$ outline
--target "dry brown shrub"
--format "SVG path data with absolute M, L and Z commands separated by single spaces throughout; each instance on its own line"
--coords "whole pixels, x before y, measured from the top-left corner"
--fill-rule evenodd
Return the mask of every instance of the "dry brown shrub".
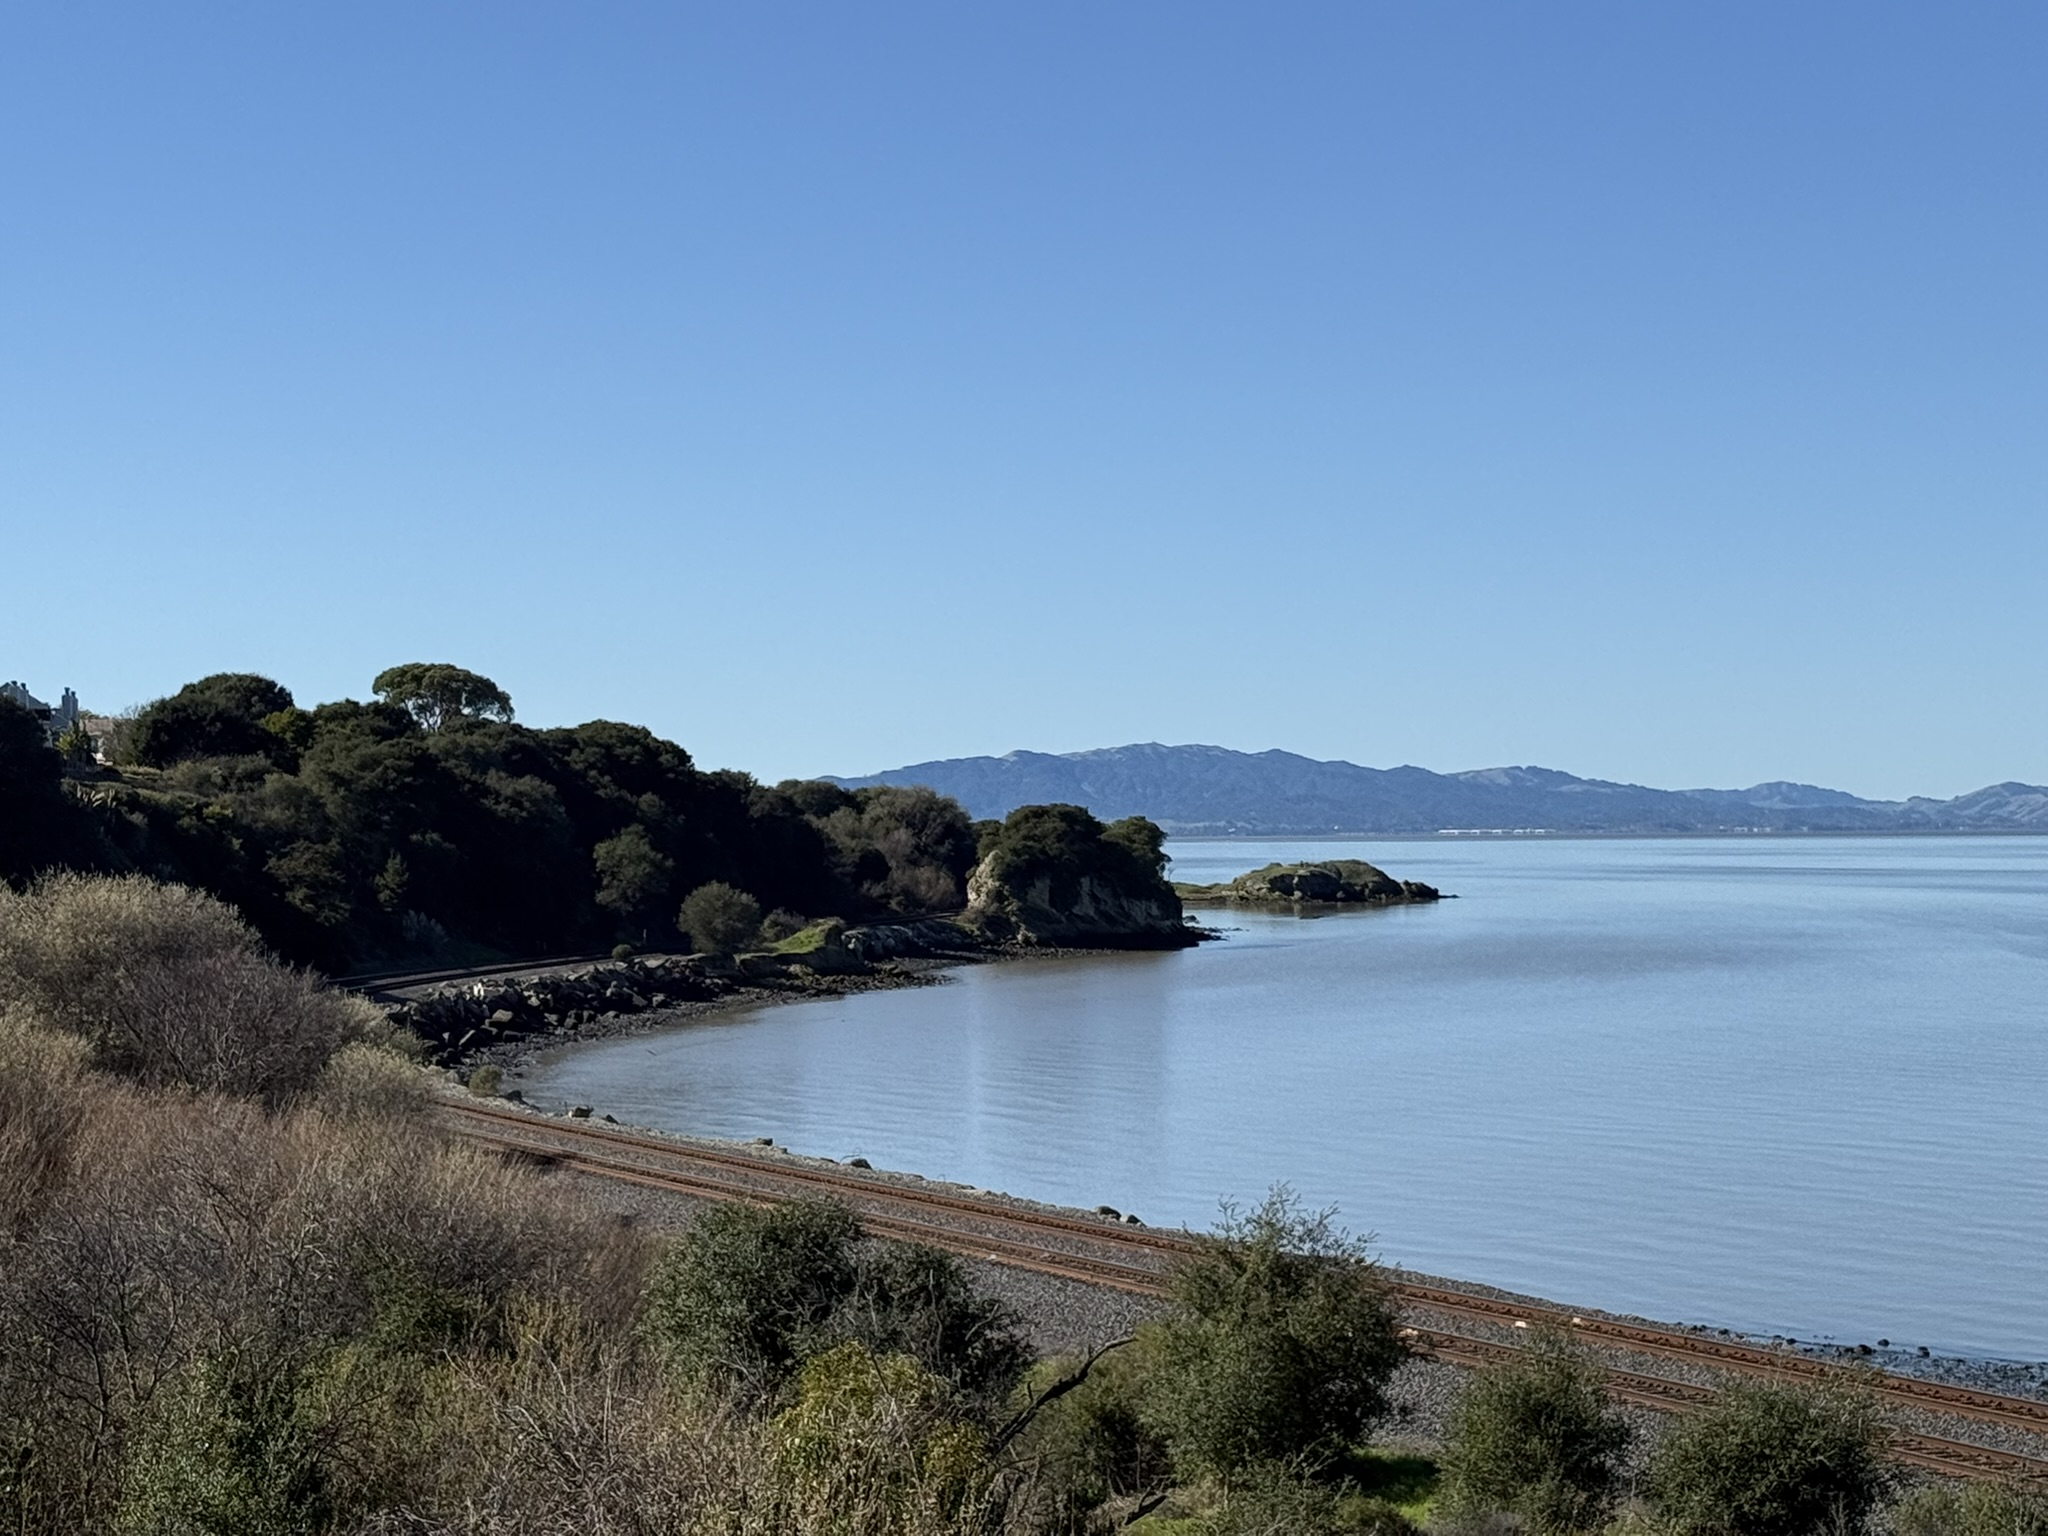
M 49 1193 L 61 1182 L 68 1167 L 91 1087 L 85 1070 L 83 1042 L 52 1035 L 11 1014 L 0 1012 L 0 1238 L 21 1231 L 37 1217 Z
M 429 1107 L 437 1075 L 416 1062 L 381 1045 L 359 1041 L 342 1047 L 324 1066 L 313 1087 L 309 1105 L 339 1120 L 367 1119 L 386 1122 L 422 1121 Z
M 274 1105 L 311 1085 L 328 1059 L 343 1043 L 382 1032 L 382 1015 L 357 997 L 323 990 L 312 976 L 277 964 L 231 908 L 203 893 L 134 876 L 114 879 L 65 873 L 46 877 L 25 893 L 0 891 L 0 1003 L 90 1043 L 94 1065 L 151 1086 L 173 1085 L 254 1096 Z
M 646 1239 L 556 1181 L 447 1140 L 421 1122 L 301 1108 L 273 1114 L 246 1100 L 178 1092 L 152 1093 L 81 1073 L 82 1105 L 33 1218 L 0 1244 L 0 1441 L 0 1464 L 14 1456 L 32 1471 L 14 1479 L 0 1466 L 0 1525 L 33 1532 L 89 1525 L 112 1508 L 135 1435 L 161 1393 L 210 1360 L 257 1393 L 288 1401 L 312 1383 L 323 1387 L 317 1438 L 338 1458 L 387 1419 L 425 1411 L 419 1362 L 503 1352 L 511 1318 L 522 1309 L 572 1296 L 591 1298 L 592 1327 L 624 1336 L 647 1260 Z M 358 1371 L 335 1363 L 351 1349 L 368 1350 Z

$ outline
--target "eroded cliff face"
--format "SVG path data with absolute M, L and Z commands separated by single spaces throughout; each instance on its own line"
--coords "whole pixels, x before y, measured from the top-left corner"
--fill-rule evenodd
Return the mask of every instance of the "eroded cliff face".
M 1100 876 L 1086 875 L 1060 880 L 1042 872 L 1019 880 L 1004 877 L 996 858 L 985 859 L 969 876 L 966 921 L 997 940 L 1037 946 L 1095 948 L 1182 948 L 1196 941 L 1184 923 L 1180 900 L 1169 890 L 1155 893 L 1122 891 Z

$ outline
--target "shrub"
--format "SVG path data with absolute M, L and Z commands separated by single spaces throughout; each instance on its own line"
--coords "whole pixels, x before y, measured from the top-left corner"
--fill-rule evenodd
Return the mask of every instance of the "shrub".
M 305 1426 L 297 1421 L 289 1395 L 236 1380 L 224 1361 L 201 1358 L 153 1395 L 142 1415 L 135 1444 L 128 1457 L 120 1502 L 113 1525 L 124 1536 L 200 1536 L 306 1536 L 325 1527 L 328 1511 L 319 1462 Z
M 389 1034 L 381 1014 L 357 997 L 322 989 L 310 976 L 275 964 L 231 907 L 199 892 L 134 876 L 116 879 L 60 874 L 44 878 L 23 895 L 0 891 L 0 1006 L 89 1042 L 93 1064 L 151 1086 L 175 1085 L 257 1096 L 273 1104 L 310 1086 L 335 1051 L 351 1040 Z
M 1657 1448 L 1650 1463 L 1646 1491 L 1659 1516 L 1677 1532 L 1702 1536 L 1814 1536 L 1859 1530 L 1886 1490 L 1888 1475 L 1884 1460 L 1886 1433 L 1872 1397 L 1852 1388 L 1739 1383 L 1728 1386 L 1714 1402 L 1674 1425 Z
M 1205 1472 L 1226 1478 L 1257 1463 L 1299 1462 L 1315 1468 L 1344 1452 L 1384 1411 L 1386 1382 L 1403 1357 L 1389 1288 L 1362 1243 L 1333 1227 L 1333 1212 L 1305 1213 L 1291 1193 L 1280 1188 L 1248 1216 L 1227 1207 L 1220 1228 L 1176 1267 L 1169 1284 L 1170 1308 L 1153 1341 L 1156 1364 L 1145 1400 L 1145 1418 L 1167 1441 L 1183 1472 Z
M 502 1070 L 495 1065 L 483 1064 L 474 1068 L 468 1078 L 466 1086 L 471 1094 L 481 1097 L 492 1097 L 499 1094 L 502 1083 Z
M 0 1011 L 0 1246 L 33 1224 L 51 1193 L 63 1182 L 86 1111 L 91 1086 L 86 1076 L 84 1043 L 36 1028 L 19 1018 Z
M 879 1355 L 851 1340 L 806 1362 L 797 1381 L 795 1401 L 772 1424 L 772 1499 L 763 1524 L 773 1530 L 857 1532 L 864 1536 L 960 1536 L 999 1528 L 1006 1500 L 980 1431 L 956 1417 L 946 1385 L 903 1355 Z
M 324 1099 L 278 1113 L 214 1095 L 155 1095 L 87 1074 L 75 1125 L 59 1127 L 43 1190 L 0 1241 L 0 1455 L 0 1522 L 25 1532 L 109 1529 L 123 1500 L 133 1529 L 269 1531 L 270 1491 L 289 1484 L 296 1509 L 353 1463 L 380 1469 L 413 1434 L 402 1425 L 378 1441 L 377 1416 L 417 1420 L 424 1373 L 449 1359 L 502 1356 L 532 1307 L 576 1296 L 590 1325 L 623 1336 L 644 1274 L 645 1246 L 613 1217 L 575 1205 L 572 1191 L 414 1125 L 400 1127 L 335 1113 Z M 182 1505 L 192 1522 L 181 1526 L 166 1513 Z M 363 1063 L 344 1052 L 337 1073 Z
M 1893 1507 L 1888 1521 L 1895 1536 L 2048 1536 L 2048 1492 L 1994 1484 L 1973 1484 L 1960 1489 L 1950 1486 L 1926 1486 L 1912 1493 Z
M 1047 1497 L 1055 1513 L 1054 1524 L 1063 1529 L 1085 1529 L 1088 1513 L 1116 1499 L 1134 1506 L 1171 1486 L 1172 1466 L 1167 1444 L 1146 1424 L 1141 1411 L 1146 1368 L 1142 1346 L 1097 1356 L 1082 1383 L 1051 1403 L 1029 1426 L 1021 1452 L 1049 1469 Z M 1028 1384 L 1034 1392 L 1042 1392 L 1078 1367 L 1079 1361 L 1051 1361 L 1032 1373 Z
M 776 945 L 803 931 L 809 924 L 803 915 L 785 908 L 779 908 L 769 914 L 761 926 L 760 939 L 764 944 Z
M 760 905 L 753 897 L 725 883 L 714 881 L 698 887 L 683 901 L 677 920 L 678 927 L 688 935 L 695 950 L 708 954 L 729 955 L 752 943 L 760 931 L 762 919 Z
M 921 1244 L 884 1243 L 868 1247 L 858 1254 L 853 1288 L 832 1317 L 832 1332 L 859 1341 L 877 1354 L 904 1354 L 960 1392 L 992 1405 L 1014 1388 L 1033 1358 L 1014 1313 L 1002 1303 L 977 1295 L 957 1258 Z
M 1628 1427 L 1606 1402 L 1599 1372 L 1573 1353 L 1561 1338 L 1540 1337 L 1513 1362 L 1478 1374 L 1468 1382 L 1453 1414 L 1443 1466 L 1444 1512 L 1458 1525 L 1471 1525 L 1490 1512 L 1513 1513 L 1535 1532 L 1558 1533 L 1597 1530 L 1610 1511 L 1618 1475 L 1617 1461 L 1628 1441 Z
M 1029 1363 L 1030 1354 L 1006 1308 L 976 1295 L 957 1261 L 935 1250 L 900 1244 L 863 1244 L 853 1213 L 835 1202 L 802 1201 L 764 1209 L 725 1204 L 702 1212 L 665 1255 L 649 1288 L 645 1315 L 647 1335 L 683 1381 L 759 1399 L 781 1388 L 805 1359 L 851 1340 L 878 1354 L 903 1354 L 950 1387 L 987 1403 L 1009 1390 Z
M 837 1203 L 804 1201 L 763 1209 L 734 1204 L 713 1206 L 701 1212 L 675 1241 L 658 1266 L 646 1301 L 646 1327 L 656 1350 L 685 1382 L 765 1396 L 786 1381 L 802 1358 L 823 1346 L 831 1314 L 855 1286 L 858 1228 L 852 1213 Z
M 344 1047 L 325 1066 L 315 1084 L 314 1101 L 324 1113 L 343 1119 L 367 1118 L 391 1121 L 412 1121 L 426 1109 L 430 1097 L 427 1076 L 417 1063 L 387 1047 L 358 1042 Z

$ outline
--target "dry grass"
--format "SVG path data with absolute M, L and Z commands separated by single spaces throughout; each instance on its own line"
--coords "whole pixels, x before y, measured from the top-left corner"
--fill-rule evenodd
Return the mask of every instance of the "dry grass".
M 233 909 L 203 893 L 133 877 L 116 879 L 60 874 L 46 877 L 23 894 L 0 889 L 0 1007 L 20 1011 L 45 1026 L 86 1040 L 95 1066 L 150 1086 L 173 1085 L 250 1096 L 275 1104 L 309 1087 L 334 1052 L 349 1041 L 383 1034 L 382 1016 L 358 998 L 322 990 L 311 975 L 277 965 Z

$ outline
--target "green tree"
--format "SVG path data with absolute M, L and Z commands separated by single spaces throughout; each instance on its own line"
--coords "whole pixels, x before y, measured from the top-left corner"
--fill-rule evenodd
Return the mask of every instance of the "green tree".
M 1610 1512 L 1618 1476 L 1618 1461 L 1629 1439 L 1628 1427 L 1606 1401 L 1599 1372 L 1576 1354 L 1562 1338 L 1541 1336 L 1509 1363 L 1470 1378 L 1453 1413 L 1443 1474 L 1442 1502 L 1454 1523 L 1478 1523 L 1496 1511 L 1515 1515 L 1530 1529 L 1550 1536 L 1599 1529 Z
M 716 881 L 696 887 L 683 901 L 678 917 L 678 927 L 688 935 L 694 948 L 706 954 L 730 955 L 750 944 L 759 933 L 763 915 L 759 904 L 752 896 L 725 883 Z
M 410 663 L 386 669 L 373 679 L 372 690 L 382 701 L 406 709 L 424 730 L 437 731 L 456 719 L 479 719 L 509 722 L 515 717 L 510 696 L 490 679 L 448 663 Z
M 1144 817 L 1133 816 L 1108 824 L 1103 830 L 1101 839 L 1127 855 L 1136 867 L 1148 872 L 1153 879 L 1163 881 L 1168 863 L 1165 847 L 1165 833 L 1159 826 Z
M 1860 1530 L 1887 1491 L 1889 1480 L 1884 1454 L 1886 1430 L 1871 1394 L 1854 1388 L 1740 1382 L 1726 1387 L 1714 1402 L 1678 1422 L 1661 1441 L 1650 1463 L 1646 1492 L 1670 1529 L 1684 1536 L 1828 1536 Z
M 1404 1357 L 1389 1287 L 1363 1243 L 1334 1227 L 1333 1212 L 1306 1213 L 1290 1190 L 1277 1189 L 1248 1216 L 1227 1207 L 1219 1229 L 1176 1266 L 1169 1283 L 1169 1311 L 1150 1342 L 1155 1365 L 1144 1405 L 1145 1418 L 1169 1443 L 1179 1468 L 1228 1478 L 1258 1464 L 1292 1462 L 1312 1468 L 1327 1464 L 1352 1446 L 1386 1410 L 1385 1383 Z
M 593 861 L 599 882 L 596 894 L 597 903 L 629 922 L 642 921 L 650 911 L 664 905 L 675 870 L 673 861 L 656 848 L 645 827 L 635 823 L 617 835 L 597 844 L 593 851 Z
M 257 674 L 223 673 L 203 678 L 144 708 L 137 716 L 127 750 L 139 764 L 162 768 L 187 759 L 210 757 L 262 757 L 280 761 L 286 744 L 263 726 L 266 718 L 293 709 L 292 694 L 281 685 Z

